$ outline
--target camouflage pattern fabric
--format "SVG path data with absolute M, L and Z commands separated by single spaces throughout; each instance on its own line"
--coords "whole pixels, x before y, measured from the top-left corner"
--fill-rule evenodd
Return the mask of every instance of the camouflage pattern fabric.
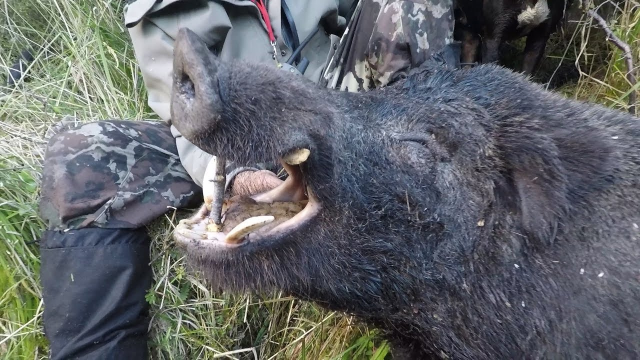
M 180 163 L 174 139 L 168 125 L 160 122 L 140 121 L 101 121 L 87 124 L 53 135 L 49 141 L 45 158 L 39 214 L 47 223 L 49 230 L 77 229 L 87 227 L 118 228 L 138 228 L 161 216 L 173 207 L 180 208 L 199 205 L 202 201 L 202 190 L 193 181 Z
M 410 69 L 418 66 L 453 42 L 454 21 L 452 0 L 421 0 L 403 1 L 381 0 L 361 0 L 358 5 L 320 81 L 320 86 L 352 92 L 364 91 L 383 86 L 404 76 Z

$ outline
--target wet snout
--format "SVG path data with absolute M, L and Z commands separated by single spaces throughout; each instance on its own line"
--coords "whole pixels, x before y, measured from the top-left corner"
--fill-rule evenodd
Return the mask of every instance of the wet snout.
M 220 112 L 220 101 L 217 84 L 218 66 L 218 61 L 209 50 L 204 42 L 192 31 L 186 28 L 180 28 L 174 44 L 173 83 L 171 98 L 171 114 L 172 122 L 184 137 L 191 138 L 195 135 L 205 133 L 214 129 L 218 122 Z

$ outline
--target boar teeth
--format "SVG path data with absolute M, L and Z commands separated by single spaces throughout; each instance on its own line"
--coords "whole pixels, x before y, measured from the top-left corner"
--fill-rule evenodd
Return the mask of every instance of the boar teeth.
M 236 244 L 239 243 L 242 238 L 252 232 L 272 222 L 275 218 L 272 216 L 256 216 L 245 220 L 233 228 L 227 235 L 224 242 Z
M 298 165 L 306 161 L 308 158 L 310 154 L 310 150 L 305 148 L 303 148 L 292 151 L 284 156 L 282 160 L 287 164 L 292 165 Z

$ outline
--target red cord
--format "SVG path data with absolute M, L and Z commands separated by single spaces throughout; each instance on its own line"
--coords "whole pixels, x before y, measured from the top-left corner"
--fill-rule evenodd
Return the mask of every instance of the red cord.
M 252 0 L 252 1 L 258 8 L 262 16 L 267 28 L 268 36 L 269 34 L 269 39 L 272 44 L 275 44 L 275 37 L 272 28 L 267 10 L 264 4 L 263 0 Z

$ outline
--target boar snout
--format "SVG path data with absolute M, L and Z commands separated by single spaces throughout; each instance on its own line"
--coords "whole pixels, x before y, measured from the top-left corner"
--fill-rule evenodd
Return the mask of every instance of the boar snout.
M 218 90 L 218 61 L 205 44 L 194 32 L 186 28 L 180 28 L 175 41 L 173 71 L 173 84 L 171 98 L 171 117 L 173 125 L 188 139 L 214 130 L 219 121 L 221 112 L 220 101 Z

